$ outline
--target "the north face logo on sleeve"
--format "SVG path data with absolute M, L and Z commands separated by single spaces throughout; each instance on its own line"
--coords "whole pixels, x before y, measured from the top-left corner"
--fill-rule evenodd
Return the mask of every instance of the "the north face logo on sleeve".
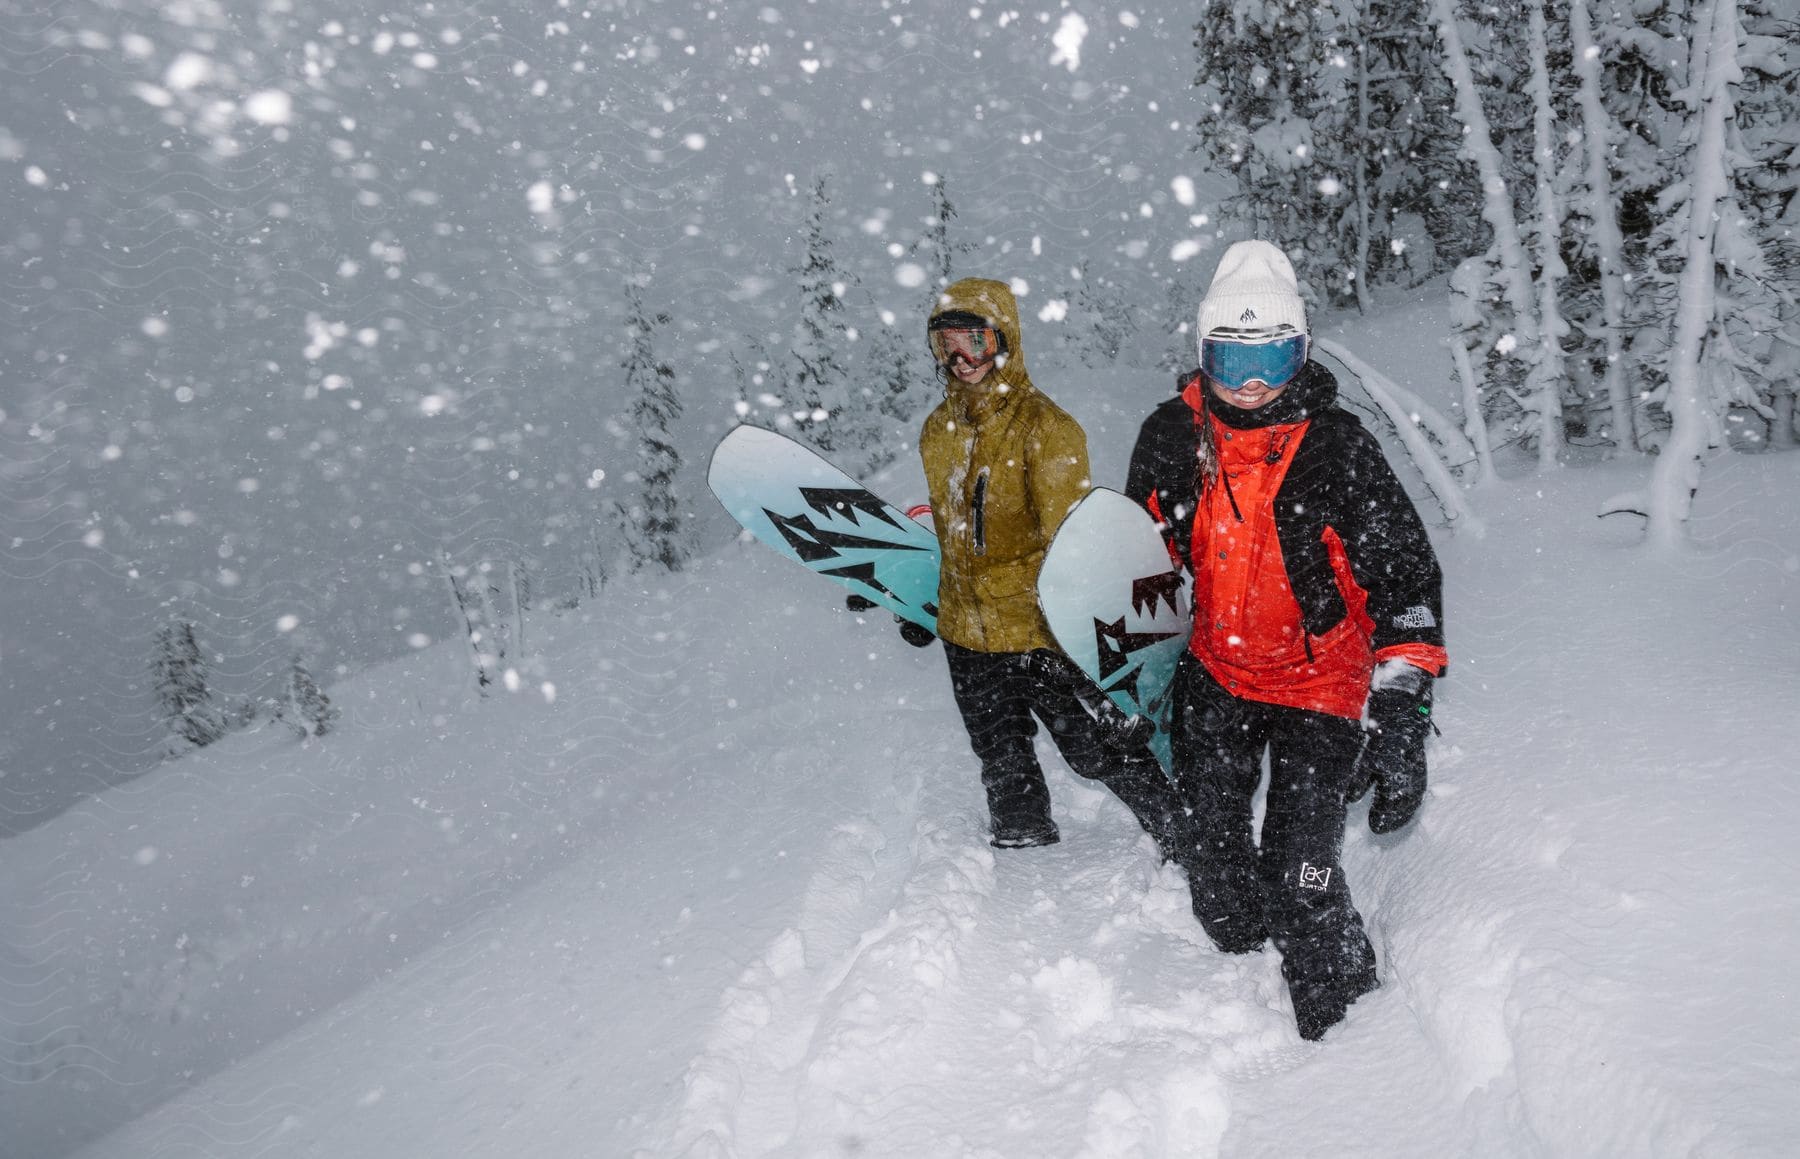
M 1414 605 L 1393 618 L 1393 627 L 1418 629 L 1437 627 L 1437 621 L 1430 608 L 1424 605 Z

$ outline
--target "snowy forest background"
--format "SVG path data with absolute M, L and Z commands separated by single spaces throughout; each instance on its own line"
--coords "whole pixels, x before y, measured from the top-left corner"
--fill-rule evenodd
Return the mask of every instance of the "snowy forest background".
M 699 483 L 706 450 L 737 420 L 790 427 L 857 472 L 901 458 L 934 391 L 918 333 L 934 286 L 965 272 L 1013 279 L 1038 364 L 1175 371 L 1191 361 L 1188 322 L 1222 243 L 1255 232 L 1290 249 L 1321 317 L 1426 285 L 1452 297 L 1441 372 L 1462 404 L 1442 414 L 1402 397 L 1447 520 L 1467 517 L 1450 485 L 1622 456 L 1641 463 L 1642 486 L 1608 504 L 1663 551 L 1680 551 L 1689 500 L 1712 456 L 1792 448 L 1800 309 L 1796 293 L 1796 6 L 1789 0 L 1479 5 L 1440 0 L 1092 7 L 1071 5 L 601 3 L 378 10 L 310 3 L 10 3 L 0 6 L 0 303 L 0 566 L 11 583 L 0 638 L 0 831 L 15 831 L 196 741 L 171 711 L 168 640 L 196 637 L 213 715 L 229 726 L 293 709 L 306 687 L 475 629 L 492 664 L 528 608 L 604 604 L 610 584 L 643 589 L 732 532 Z

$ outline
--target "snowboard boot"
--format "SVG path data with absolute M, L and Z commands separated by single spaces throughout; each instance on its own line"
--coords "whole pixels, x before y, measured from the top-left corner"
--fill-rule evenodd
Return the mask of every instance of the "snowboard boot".
M 1292 956 L 1285 956 L 1282 964 L 1295 1014 L 1298 1033 L 1306 1041 L 1317 1041 L 1344 1018 L 1350 1005 L 1379 986 L 1372 950 L 1358 928 L 1356 935 L 1357 944 L 1340 960 L 1322 968 L 1316 962 L 1305 972 L 1294 970 Z
M 1226 954 L 1245 954 L 1261 951 L 1267 939 L 1267 932 L 1262 922 L 1256 918 L 1240 916 L 1223 919 L 1211 918 L 1203 914 L 1198 891 L 1190 885 L 1195 897 L 1194 911 L 1204 930 L 1217 949 Z
M 994 820 L 990 845 L 996 848 L 1007 849 L 1045 846 L 1058 843 L 1060 839 L 1059 831 L 1054 821 L 1047 818 L 1022 818 L 1015 821 Z
M 996 762 L 997 767 L 984 767 L 983 780 L 990 820 L 991 844 L 996 848 L 1028 848 L 1058 843 L 1060 835 L 1052 816 L 1051 801 L 1042 773 L 1033 760 L 1029 765 L 1012 761 Z
M 1246 954 L 1260 951 L 1269 937 L 1259 891 L 1253 878 L 1244 873 L 1233 873 L 1215 865 L 1209 870 L 1197 862 L 1188 872 L 1193 913 L 1216 948 L 1225 954 Z
M 1294 1005 L 1297 1029 L 1301 1037 L 1308 1041 L 1319 1041 L 1328 1030 L 1343 1020 L 1350 1005 L 1363 995 L 1377 988 L 1379 983 L 1374 974 L 1370 973 L 1336 986 L 1290 986 L 1290 997 Z

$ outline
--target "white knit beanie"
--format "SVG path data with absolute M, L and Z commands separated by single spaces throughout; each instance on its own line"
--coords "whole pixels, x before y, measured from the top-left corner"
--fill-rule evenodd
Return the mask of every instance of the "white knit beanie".
M 1203 340 L 1221 330 L 1233 336 L 1265 336 L 1289 327 L 1301 334 L 1308 332 L 1305 311 L 1293 265 L 1279 247 L 1263 240 L 1246 240 L 1231 245 L 1221 257 L 1210 286 L 1198 310 L 1197 340 Z

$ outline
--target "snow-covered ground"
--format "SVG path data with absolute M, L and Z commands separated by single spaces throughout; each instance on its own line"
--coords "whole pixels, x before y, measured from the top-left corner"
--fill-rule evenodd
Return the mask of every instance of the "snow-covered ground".
M 1800 942 L 1794 702 L 1800 687 L 1800 456 L 1717 459 L 1700 494 L 1694 553 L 1662 562 L 1641 549 L 1633 517 L 1595 518 L 1602 501 L 1643 482 L 1641 462 L 1522 475 L 1471 497 L 1487 534 L 1442 537 L 1453 673 L 1441 685 L 1430 797 L 1415 827 L 1376 840 L 1353 809 L 1345 865 L 1378 947 L 1384 984 L 1319 1045 L 1297 1038 L 1273 953 L 1234 959 L 1211 950 L 1190 915 L 1186 887 L 1115 801 L 1045 757 L 1065 841 L 1048 849 L 996 852 L 984 844 L 982 795 L 937 648 L 911 649 L 882 616 L 841 612 L 838 591 L 753 544 L 735 544 L 675 579 L 622 580 L 599 602 L 532 622 L 538 655 L 514 690 L 479 700 L 451 643 L 331 686 L 345 716 L 335 734 L 303 746 L 272 731 L 238 737 L 106 793 L 0 847 L 0 1153 L 10 1158 L 183 1156 L 1095 1156 L 1791 1155 L 1800 1152 L 1800 1023 L 1787 974 Z M 1118 482 L 1138 418 L 1166 385 L 1154 376 L 1042 368 L 1037 377 L 1090 427 L 1099 481 Z M 1437 378 L 1404 310 L 1360 329 L 1354 340 L 1425 381 Z M 918 491 L 910 462 L 883 483 L 899 499 Z

